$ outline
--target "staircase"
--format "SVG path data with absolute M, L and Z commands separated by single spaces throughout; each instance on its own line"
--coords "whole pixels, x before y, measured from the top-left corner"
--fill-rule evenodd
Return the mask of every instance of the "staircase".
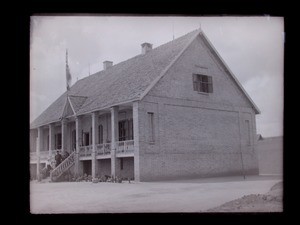
M 63 172 L 65 172 L 75 164 L 75 151 L 73 151 L 65 160 L 50 172 L 50 177 L 53 182 L 58 180 L 59 177 L 65 173 Z

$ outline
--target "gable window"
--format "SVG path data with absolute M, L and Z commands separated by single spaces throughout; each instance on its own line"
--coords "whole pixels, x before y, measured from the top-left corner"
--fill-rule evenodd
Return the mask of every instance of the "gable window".
M 193 74 L 193 87 L 194 91 L 202 92 L 207 93 L 213 93 L 213 89 L 212 78 L 211 76 L 197 74 Z

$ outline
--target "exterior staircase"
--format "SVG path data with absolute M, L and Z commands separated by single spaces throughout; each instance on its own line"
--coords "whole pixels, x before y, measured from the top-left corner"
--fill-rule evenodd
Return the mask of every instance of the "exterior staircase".
M 50 172 L 50 178 L 52 182 L 57 181 L 60 176 L 61 178 L 61 174 L 62 175 L 75 164 L 75 151 L 73 151 L 65 160 Z

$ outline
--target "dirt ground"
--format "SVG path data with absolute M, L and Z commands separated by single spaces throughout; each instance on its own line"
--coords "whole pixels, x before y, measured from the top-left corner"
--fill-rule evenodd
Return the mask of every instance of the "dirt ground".
M 232 201 L 230 201 L 217 207 L 207 210 L 207 212 L 282 212 L 283 210 L 283 182 L 277 182 L 267 193 L 263 194 L 255 194 L 245 195 L 242 197 Z
M 229 177 L 175 181 L 147 182 L 130 183 L 126 182 L 120 184 L 103 182 L 102 183 L 82 182 L 66 182 L 50 183 L 46 181 L 42 182 L 38 182 L 34 181 L 30 183 L 30 209 L 31 213 L 90 213 L 114 213 L 173 212 L 205 212 L 214 210 L 219 212 L 226 211 L 235 212 L 238 210 L 250 212 L 254 211 L 258 212 L 273 211 L 271 212 L 280 210 L 281 204 L 280 198 L 273 199 L 282 189 L 274 185 L 283 180 L 279 177 L 254 176 L 247 177 L 245 181 L 242 177 Z M 240 202 L 249 201 L 248 208 L 239 206 L 244 204 L 231 203 L 235 199 L 241 199 Z M 261 198 L 260 205 L 262 208 L 251 206 Z M 251 196 L 250 201 L 248 197 L 241 198 L 244 196 Z M 278 207 L 274 207 L 274 203 L 278 203 Z M 262 194 L 269 192 L 266 196 Z M 269 193 L 271 186 L 273 189 Z M 227 205 L 222 205 L 227 202 Z

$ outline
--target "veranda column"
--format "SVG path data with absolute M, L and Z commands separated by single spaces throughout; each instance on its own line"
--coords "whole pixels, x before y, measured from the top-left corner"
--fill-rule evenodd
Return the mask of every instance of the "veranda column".
M 66 137 L 67 139 L 66 125 L 67 125 L 65 120 L 64 118 L 61 122 L 61 126 L 62 142 L 62 153 L 63 155 L 66 149 Z
M 76 125 L 76 149 L 75 166 L 75 172 L 76 176 L 79 176 L 80 172 L 79 174 L 79 159 L 80 143 L 82 142 L 81 137 L 82 139 L 81 134 L 81 119 L 80 117 L 76 117 L 75 122 L 76 122 L 75 127 Z
M 135 181 L 140 181 L 140 170 L 139 153 L 139 120 L 138 111 L 139 113 L 138 106 L 138 102 L 134 102 L 133 105 L 133 124 L 134 142 L 134 177 Z
M 51 158 L 52 152 L 53 149 L 54 151 L 54 140 L 55 142 L 54 135 L 54 126 L 53 124 L 49 124 L 49 155 Z
M 96 157 L 97 147 L 96 148 L 98 134 L 97 123 L 97 114 L 98 113 L 94 112 L 92 114 L 92 177 L 93 179 L 96 178 L 97 169 L 97 161 Z
M 37 180 L 39 181 L 41 180 L 41 176 L 40 171 L 41 173 L 40 166 L 40 151 L 42 150 L 43 142 L 43 132 L 42 127 L 39 127 L 38 130 L 38 134 L 37 149 L 36 154 L 37 152 Z
M 114 178 L 116 175 L 116 168 L 117 164 L 116 155 L 117 143 L 115 143 L 119 140 L 118 133 L 119 135 L 118 128 L 118 113 L 119 107 L 117 106 L 115 106 L 111 108 L 111 133 L 112 131 L 111 138 L 111 174 Z

